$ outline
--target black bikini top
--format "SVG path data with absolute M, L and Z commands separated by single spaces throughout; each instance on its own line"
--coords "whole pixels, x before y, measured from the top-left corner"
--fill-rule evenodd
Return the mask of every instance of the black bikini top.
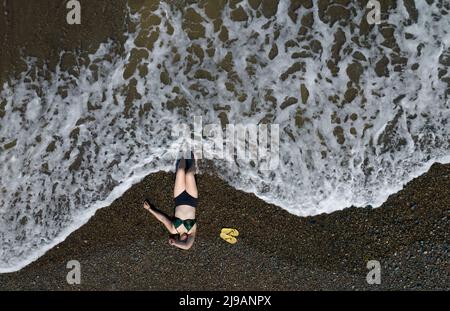
M 175 217 L 175 218 L 172 222 L 175 228 L 176 229 L 180 227 L 182 225 L 184 225 L 187 231 L 189 232 L 196 223 L 196 219 L 188 219 L 182 220 L 179 218 Z

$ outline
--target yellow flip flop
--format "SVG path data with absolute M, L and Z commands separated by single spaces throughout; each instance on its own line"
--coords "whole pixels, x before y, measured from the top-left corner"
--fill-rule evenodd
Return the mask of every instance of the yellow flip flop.
M 220 236 L 222 239 L 231 244 L 235 244 L 237 241 L 237 239 L 235 237 L 228 235 L 224 233 L 221 233 Z
M 229 235 L 233 237 L 235 237 L 239 236 L 239 233 L 237 229 L 231 228 L 222 228 L 221 233 L 223 233 L 227 235 Z

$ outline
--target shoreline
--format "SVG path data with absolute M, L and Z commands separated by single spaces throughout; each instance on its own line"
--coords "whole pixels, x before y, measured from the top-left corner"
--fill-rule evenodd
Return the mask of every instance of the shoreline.
M 135 185 L 109 207 L 99 209 L 87 223 L 71 234 L 66 240 L 50 250 L 36 261 L 17 272 L 0 275 L 0 290 L 186 290 L 186 286 L 178 279 L 189 280 L 189 290 L 335 290 L 448 289 L 449 279 L 445 245 L 449 238 L 447 216 L 450 203 L 450 164 L 434 164 L 428 172 L 410 182 L 399 192 L 390 196 L 382 206 L 377 208 L 349 208 L 329 214 L 305 217 L 298 217 L 278 207 L 264 202 L 253 195 L 234 189 L 214 175 L 199 175 L 200 207 L 198 214 L 199 234 L 192 250 L 185 252 L 170 247 L 167 242 L 168 236 L 160 224 L 150 217 L 140 205 L 145 196 L 153 199 L 157 206 L 169 213 L 171 212 L 171 191 L 160 191 L 171 186 L 172 174 L 161 172 L 149 175 L 140 183 Z M 382 271 L 382 282 L 379 286 L 366 284 L 367 264 L 368 260 L 379 260 Z M 81 263 L 82 279 L 80 286 L 66 284 L 67 262 L 75 259 Z M 236 227 L 241 233 L 237 244 L 231 246 L 219 238 L 220 227 Z

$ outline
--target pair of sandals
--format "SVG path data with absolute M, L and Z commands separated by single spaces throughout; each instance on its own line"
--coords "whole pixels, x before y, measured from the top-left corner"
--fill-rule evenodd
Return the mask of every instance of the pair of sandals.
M 223 228 L 221 231 L 220 236 L 222 239 L 231 244 L 235 244 L 237 241 L 236 237 L 240 235 L 239 234 L 238 230 L 231 228 Z

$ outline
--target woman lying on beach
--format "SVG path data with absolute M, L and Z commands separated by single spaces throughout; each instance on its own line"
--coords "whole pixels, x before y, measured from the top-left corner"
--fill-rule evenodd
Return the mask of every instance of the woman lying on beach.
M 197 226 L 195 216 L 198 199 L 198 193 L 195 176 L 196 167 L 194 159 L 182 159 L 177 161 L 174 191 L 174 195 L 175 211 L 173 221 L 168 216 L 154 208 L 151 203 L 146 200 L 144 203 L 144 208 L 148 210 L 151 214 L 163 224 L 172 236 L 169 239 L 169 244 L 185 250 L 190 249 L 194 243 Z

